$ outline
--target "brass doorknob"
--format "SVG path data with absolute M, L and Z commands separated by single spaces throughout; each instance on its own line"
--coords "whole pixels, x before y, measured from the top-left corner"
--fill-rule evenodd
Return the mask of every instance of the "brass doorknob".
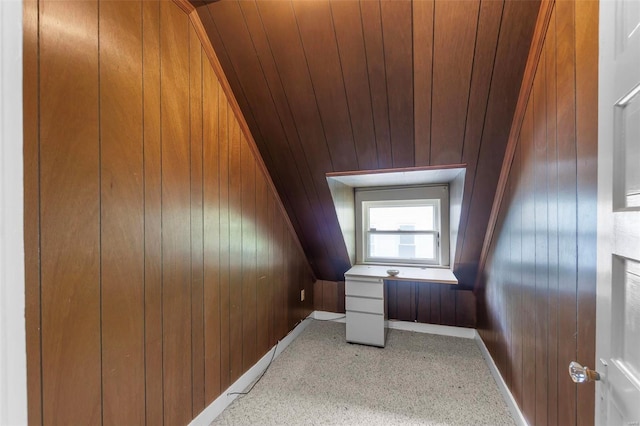
M 587 366 L 584 367 L 580 364 L 574 361 L 569 364 L 569 374 L 574 383 L 582 383 L 596 381 L 600 381 L 600 374 L 594 370 L 590 370 Z

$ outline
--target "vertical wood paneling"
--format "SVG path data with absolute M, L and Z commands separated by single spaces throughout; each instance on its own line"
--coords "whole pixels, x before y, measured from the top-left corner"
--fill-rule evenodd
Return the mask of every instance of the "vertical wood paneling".
M 431 304 L 430 295 L 431 295 L 430 288 L 431 285 L 428 283 L 417 283 L 416 288 L 417 310 L 416 314 L 416 318 L 417 322 L 426 323 L 430 321 L 431 308 Z
M 521 289 L 524 299 L 521 312 L 523 324 L 535 324 L 535 212 L 535 147 L 533 141 L 533 102 L 529 102 L 526 110 L 520 135 L 522 170 L 522 191 L 526 197 L 523 201 L 522 216 L 522 284 Z M 527 366 L 522 374 L 524 383 L 521 407 L 524 415 L 528 422 L 535 423 L 535 385 L 536 381 L 535 354 L 535 328 L 524 334 L 523 343 L 523 366 Z
M 40 196 L 39 131 L 40 127 L 39 116 L 39 64 L 38 51 L 39 25 L 38 2 L 34 0 L 25 0 L 23 4 L 23 109 L 24 121 L 23 125 L 24 191 L 24 223 L 25 265 L 25 314 L 27 362 L 27 389 L 28 419 L 31 425 L 42 425 L 42 399 L 41 340 L 41 297 L 40 274 Z
M 460 162 L 467 164 L 467 174 L 475 173 L 487 106 L 487 99 L 490 89 L 494 63 L 496 55 L 499 32 L 501 26 L 504 6 L 504 1 L 481 1 L 478 20 L 477 34 L 472 71 L 464 137 L 464 143 Z M 465 193 L 471 189 L 471 185 L 465 186 Z M 470 179 L 464 185 L 471 184 Z
M 215 142 L 223 139 L 224 125 L 219 116 L 219 86 L 214 77 L 210 64 L 206 60 L 202 65 L 202 93 L 203 97 L 202 110 L 203 117 L 202 140 L 203 193 L 204 257 L 204 368 L 205 402 L 210 400 L 220 393 L 221 387 L 221 312 L 222 301 L 221 294 L 221 253 L 222 233 L 220 229 L 221 225 L 222 207 L 220 201 L 221 183 L 220 174 L 223 170 L 220 166 L 222 145 Z
M 279 340 L 285 336 L 287 325 L 287 285 L 288 285 L 286 272 L 279 271 L 280 273 L 277 281 L 278 287 L 277 297 L 275 303 L 276 309 L 277 339 Z M 285 234 L 283 221 L 278 217 L 275 227 L 275 236 L 274 240 L 276 244 L 276 251 L 277 261 L 273 263 L 280 266 L 284 264 L 286 257 L 284 246 L 284 242 Z
M 160 81 L 160 53 L 159 49 L 160 37 L 160 6 L 159 1 L 144 1 L 142 5 L 143 23 L 143 104 L 144 175 L 145 277 L 145 378 L 146 418 L 147 424 L 162 424 L 164 415 L 163 406 L 163 357 L 162 353 L 163 343 L 162 318 L 162 233 L 161 212 L 162 203 L 161 180 L 161 140 Z
M 398 318 L 398 307 L 397 286 L 397 282 L 395 281 L 386 280 L 384 285 L 386 293 L 385 299 L 387 306 L 387 314 L 389 318 Z
M 337 312 L 340 313 L 344 313 L 346 312 L 345 305 L 345 281 L 339 281 L 337 285 L 338 288 L 337 291 L 338 296 L 337 297 L 338 300 L 337 305 Z
M 441 317 L 440 313 L 441 309 L 440 298 L 440 293 L 443 286 L 437 285 L 439 286 L 431 285 L 430 292 L 430 309 L 429 307 L 430 315 L 430 323 L 439 324 L 441 323 Z
M 430 165 L 431 143 L 431 130 L 433 74 L 434 1 L 426 1 L 412 2 L 413 48 L 414 109 L 415 166 Z
M 558 259 L 558 170 L 559 166 L 557 152 L 556 127 L 556 109 L 557 105 L 556 88 L 556 13 L 554 9 L 551 16 L 545 42 L 546 71 L 546 117 L 547 139 L 548 189 L 548 237 L 549 299 L 548 348 L 547 369 L 548 373 L 548 424 L 554 425 L 558 423 L 558 375 L 563 373 L 558 367 L 558 312 L 560 308 L 558 304 L 558 272 L 559 268 Z
M 322 299 L 323 301 L 321 310 L 332 312 L 338 312 L 338 290 L 336 282 L 328 281 L 319 281 L 321 284 L 323 298 Z
M 393 167 L 390 129 L 388 116 L 389 110 L 386 76 L 384 48 L 382 34 L 380 3 L 375 1 L 359 2 L 361 14 L 370 89 L 370 96 L 372 104 L 375 135 L 379 168 L 388 168 Z
M 268 219 L 269 223 L 268 234 L 268 272 L 271 278 L 269 282 L 269 345 L 272 346 L 278 341 L 276 326 L 276 320 L 277 310 L 276 302 L 279 292 L 279 270 L 276 262 L 277 258 L 276 235 L 276 225 L 277 221 L 276 202 L 274 196 L 268 196 Z
M 324 176 L 332 170 L 356 169 L 360 170 L 433 164 L 450 164 L 464 161 L 468 167 L 454 270 L 466 290 L 474 285 L 484 235 L 508 135 L 540 2 L 464 1 L 359 1 L 331 2 L 323 1 L 263 2 L 237 1 L 203 3 L 197 10 L 248 121 L 269 171 L 274 179 L 316 274 L 324 280 L 339 281 L 350 265 Z
M 440 323 L 444 325 L 448 325 L 452 326 L 456 325 L 456 293 L 451 286 L 446 286 L 442 286 L 440 293 L 440 312 L 441 314 Z
M 192 411 L 194 416 L 205 408 L 205 327 L 204 306 L 211 306 L 218 311 L 217 298 L 217 274 L 219 270 L 217 244 L 213 243 L 214 249 L 213 258 L 205 267 L 204 260 L 204 240 L 213 236 L 217 236 L 218 224 L 214 217 L 213 234 L 204 230 L 204 164 L 205 158 L 203 142 L 210 139 L 204 139 L 204 128 L 203 115 L 205 107 L 204 90 L 203 86 L 207 80 L 203 77 L 202 48 L 193 26 L 189 26 L 189 50 L 190 62 L 189 67 L 191 156 L 190 160 L 191 168 L 191 284 L 192 342 L 192 384 L 193 388 Z M 214 294 L 213 301 L 204 294 L 204 271 L 213 272 L 215 285 L 213 286 Z M 211 103 L 211 98 L 216 101 L 216 97 L 207 92 L 207 105 Z M 213 209 L 217 211 L 217 200 L 213 200 Z M 210 142 L 208 145 L 218 146 Z
M 231 258 L 229 194 L 229 166 L 231 128 L 227 108 L 228 104 L 225 96 L 218 87 L 217 98 L 218 142 L 219 146 L 218 151 L 219 207 L 219 239 L 220 249 L 219 256 L 220 308 L 220 389 L 225 389 L 231 384 L 230 375 L 231 368 L 230 363 L 230 328 L 231 320 L 230 315 L 231 309 L 230 300 L 230 262 Z M 213 379 L 213 383 L 206 381 L 206 401 L 209 403 L 215 400 L 217 385 Z
M 287 272 L 287 281 L 285 306 L 286 318 L 286 329 L 292 329 L 297 323 L 297 317 L 299 294 L 297 289 L 299 285 L 297 281 L 296 265 L 294 264 Z M 289 235 L 285 235 L 284 248 L 285 257 L 288 258 L 293 250 L 293 244 L 292 239 Z
M 512 283 L 514 288 L 513 315 L 511 321 L 515 330 L 512 334 L 513 343 L 512 350 L 513 370 L 511 388 L 520 407 L 522 407 L 524 382 L 523 373 L 525 367 L 524 361 L 524 339 L 527 334 L 521 332 L 525 324 L 523 315 L 524 291 L 522 291 L 524 274 L 522 266 L 523 256 L 523 206 L 524 188 L 517 186 L 517 182 L 511 181 L 510 189 L 512 202 L 511 208 L 514 219 L 510 245 L 511 251 L 510 262 L 512 263 L 513 275 Z M 512 167 L 518 171 L 523 170 L 522 153 L 522 144 L 518 143 L 515 153 Z
M 292 2 L 298 28 L 322 124 L 327 144 L 331 153 L 334 171 L 346 171 L 360 168 L 357 159 L 353 136 L 352 125 L 350 118 L 340 60 L 330 6 L 328 0 L 320 0 L 306 3 Z
M 509 387 L 530 424 L 553 424 L 572 425 L 593 423 L 595 388 L 589 385 L 580 387 L 571 382 L 566 370 L 569 361 L 584 359 L 583 363 L 595 363 L 595 282 L 594 259 L 596 246 L 595 235 L 596 188 L 597 88 L 597 38 L 586 29 L 595 27 L 598 15 L 596 6 L 570 2 L 556 2 L 546 32 L 540 57 L 536 60 L 537 68 L 515 152 L 501 207 L 502 212 L 511 212 L 515 220 L 503 219 L 504 213 L 499 216 L 485 267 L 487 295 L 479 304 L 487 313 L 479 327 L 482 338 L 488 345 L 501 371 L 510 371 Z M 510 344 L 504 361 L 499 355 L 500 341 L 506 338 L 503 329 L 509 327 Z M 504 284 L 504 264 L 509 264 L 512 288 Z M 510 257 L 500 250 L 505 239 L 510 238 Z M 505 293 L 508 307 L 504 311 L 501 299 Z M 510 228 L 506 237 L 504 227 Z
M 504 258 L 508 266 L 507 276 L 505 278 L 506 306 L 507 314 L 512 320 L 507 324 L 508 343 L 506 360 L 507 364 L 506 368 L 507 372 L 506 382 L 513 390 L 513 383 L 518 375 L 518 371 L 515 364 L 521 359 L 516 359 L 517 334 L 516 319 L 515 315 L 517 302 L 519 299 L 519 293 L 516 286 L 516 281 L 519 277 L 519 271 L 513 267 L 516 250 L 520 250 L 521 246 L 517 246 L 515 239 L 516 234 L 515 230 L 522 215 L 514 209 L 510 209 L 509 219 L 507 226 L 508 244 L 509 254 Z M 508 202 L 515 206 L 517 194 L 512 179 L 506 189 L 508 192 Z M 515 164 L 515 155 L 512 166 L 513 171 L 512 176 L 515 176 L 516 170 L 513 164 Z
M 262 70 L 265 80 L 250 78 L 243 82 L 248 98 L 264 93 L 265 98 L 257 104 L 263 106 L 273 102 L 273 108 L 260 108 L 261 113 L 267 111 L 272 118 L 263 125 L 260 120 L 261 132 L 275 135 L 267 146 L 266 157 L 271 157 L 274 164 L 291 164 L 297 166 L 293 169 L 287 168 L 270 169 L 270 174 L 279 179 L 279 190 L 286 200 L 290 216 L 297 227 L 298 235 L 303 235 L 302 242 L 309 259 L 314 259 L 318 256 L 324 256 L 313 241 L 317 241 L 320 234 L 316 231 L 310 235 L 299 231 L 303 229 L 325 227 L 324 206 L 320 209 L 311 208 L 313 203 L 324 204 L 318 201 L 318 192 L 316 188 L 316 182 L 312 177 L 312 166 L 316 164 L 304 151 L 300 143 L 300 136 L 294 123 L 290 105 L 287 97 L 284 92 L 282 81 L 277 68 L 257 5 L 253 2 L 239 2 L 242 13 L 238 18 L 237 13 L 230 14 L 221 19 L 219 25 L 233 25 L 236 19 L 246 25 L 251 39 L 251 48 L 255 47 L 256 55 L 246 55 L 248 47 L 242 44 L 243 37 L 236 37 L 224 45 L 233 54 L 232 59 L 236 56 L 245 61 L 259 60 L 259 64 L 252 63 L 252 67 L 258 67 Z M 235 67 L 242 73 L 252 68 L 239 62 Z M 248 84 L 259 86 L 258 90 L 248 88 Z
M 310 310 L 311 300 L 299 302 L 299 290 L 305 287 L 312 298 L 312 278 L 294 235 L 290 232 L 269 178 L 265 176 L 222 88 L 189 17 L 171 1 L 47 2 L 25 4 L 25 206 L 29 399 L 30 420 L 34 424 L 186 424 L 265 352 Z M 77 34 L 60 28 L 79 28 Z
M 546 123 L 546 57 L 544 48 L 540 56 L 532 93 L 533 119 L 534 173 L 534 198 L 535 232 L 535 343 L 535 391 L 536 395 L 535 410 L 535 423 L 541 425 L 547 424 L 547 393 L 548 385 L 547 356 L 548 320 L 548 287 L 549 281 L 548 260 L 548 198 L 547 165 L 548 161 L 547 150 L 548 137 Z
M 526 62 L 526 55 L 519 55 L 528 51 L 533 30 L 532 20 L 538 13 L 540 3 L 530 2 L 504 2 L 504 7 L 487 104 L 474 181 L 470 192 L 465 187 L 465 197 L 469 197 L 469 203 L 463 203 L 457 248 L 456 262 L 461 270 L 458 277 L 467 282 L 469 276 L 475 281 L 477 262 L 479 258 L 491 209 L 488 205 L 488 201 L 493 199 L 506 146 L 509 133 L 509 125 L 502 120 L 506 116 L 510 117 L 509 122 L 513 116 Z
M 398 282 L 396 285 L 396 308 L 397 306 L 396 318 L 403 321 L 410 321 L 414 319 L 415 305 L 413 302 L 414 289 L 415 283 L 411 282 Z
M 476 324 L 476 298 L 472 291 L 466 290 L 459 290 L 455 292 L 456 299 L 455 316 L 455 325 L 458 326 L 475 328 Z
M 488 98 L 494 83 L 499 87 L 493 90 L 501 90 L 498 78 L 494 79 L 495 66 L 498 54 L 498 44 L 504 17 L 505 2 L 489 1 L 481 1 L 473 70 L 471 78 L 471 89 L 468 106 L 464 142 L 462 149 L 461 162 L 467 164 L 464 187 L 464 198 L 468 198 L 474 191 L 476 179 L 467 178 L 466 176 L 476 176 L 478 169 L 479 155 L 483 142 L 483 138 L 489 105 Z M 469 269 L 469 275 L 473 276 L 473 265 L 460 265 L 470 208 L 470 201 L 461 203 L 461 215 L 456 246 L 455 260 L 458 277 L 466 280 L 459 271 L 463 268 Z M 485 168 L 479 172 L 484 173 Z
M 269 89 L 272 87 L 282 87 L 271 55 L 246 55 L 254 49 L 254 44 L 261 53 L 260 46 L 268 43 L 255 4 L 251 2 L 225 2 L 214 14 L 205 9 L 204 16 L 208 16 L 215 27 L 209 31 L 227 31 L 231 28 L 246 25 L 249 29 L 224 43 L 217 37 L 212 37 L 212 41 L 219 52 L 225 53 L 231 65 L 238 75 L 242 84 L 241 90 L 250 105 L 260 105 L 260 111 L 268 114 L 257 114 L 256 121 L 259 133 L 274 135 L 272 144 L 261 148 L 268 166 L 277 170 L 273 175 L 282 192 L 295 208 L 294 223 L 299 223 L 304 227 L 310 226 L 316 228 L 314 220 L 323 220 L 321 211 L 312 209 L 309 200 L 317 196 L 307 167 L 299 167 L 296 171 L 281 167 L 285 164 L 308 164 L 301 149 L 293 151 L 288 148 L 297 145 L 297 131 L 283 133 L 294 126 L 282 126 L 276 115 L 277 111 L 285 119 L 291 120 L 288 104 L 285 96 L 277 96 L 281 92 Z M 257 69 L 263 70 L 258 80 L 247 76 Z M 304 245 L 315 247 L 315 240 L 303 241 Z
M 367 72 L 367 64 L 364 37 L 362 27 L 360 23 L 362 19 L 358 2 L 352 1 L 348 2 L 330 2 L 331 14 L 335 30 L 335 35 L 340 58 L 341 71 L 348 104 L 350 123 L 353 134 L 358 167 L 362 169 L 374 169 L 378 167 L 378 159 L 376 148 L 375 132 L 372 117 L 373 115 L 371 97 L 359 97 L 360 93 L 366 93 L 370 91 L 370 84 Z
M 198 0 L 193 4 L 200 4 L 205 12 L 198 17 L 194 22 L 199 21 L 201 31 L 203 29 L 208 32 L 209 36 L 208 42 L 204 42 L 206 45 L 205 52 L 211 52 L 215 57 L 215 65 L 212 61 L 212 65 L 216 70 L 224 64 L 225 67 L 230 67 L 231 61 L 225 49 L 219 49 L 215 52 L 212 45 L 216 45 L 216 40 L 220 38 L 213 19 L 213 14 L 208 11 L 206 7 L 206 2 Z M 252 128 L 256 134 L 260 134 L 254 116 L 249 108 L 249 103 L 242 90 L 236 92 L 234 99 L 229 101 L 236 107 L 241 107 L 245 112 L 243 117 L 246 124 Z M 224 79 L 224 82 L 220 81 L 222 87 L 229 86 L 238 87 L 240 84 L 237 76 L 231 72 L 223 76 L 219 75 L 219 79 Z M 179 0 L 179 3 L 183 0 Z
M 391 155 L 393 167 L 410 167 L 414 165 L 414 131 L 413 114 L 407 113 L 413 110 L 413 67 L 411 2 L 406 0 L 399 0 L 392 2 L 381 2 L 380 6 L 386 75 L 386 80 L 389 114 L 389 122 L 392 150 Z
M 98 4 L 95 0 L 79 3 L 54 2 L 40 3 L 40 94 L 40 146 L 41 260 L 43 420 L 44 424 L 95 424 L 101 422 L 100 279 L 100 214 L 99 137 Z M 58 36 L 60 26 L 75 28 L 78 38 Z
M 99 71 L 100 109 L 101 245 L 101 312 L 102 384 L 103 424 L 141 424 L 145 421 L 144 374 L 144 197 L 143 176 L 142 21 L 141 2 L 121 4 L 106 2 L 100 5 L 99 34 L 100 53 Z M 117 49 L 108 47 L 118 45 Z
M 296 99 L 313 101 L 289 104 L 294 118 L 298 123 L 297 128 L 301 139 L 310 142 L 304 145 L 307 157 L 323 164 L 332 164 L 331 169 L 335 169 L 334 158 L 330 156 L 323 130 L 319 111 L 314 99 L 312 82 L 307 67 L 303 70 L 292 65 L 299 61 L 306 62 L 303 47 L 297 29 L 296 18 L 291 3 L 279 2 L 265 7 L 265 3 L 258 3 L 258 8 L 268 39 L 284 90 L 290 102 L 294 102 Z
M 243 359 L 243 326 L 242 293 L 242 219 L 241 149 L 240 130 L 237 122 L 234 117 L 229 116 L 229 199 L 229 267 L 230 316 L 229 320 L 230 326 L 230 382 L 232 383 L 239 378 L 242 373 Z
M 269 340 L 269 315 L 271 282 L 271 275 L 268 269 L 268 260 L 269 250 L 268 241 L 269 219 L 269 205 L 268 200 L 269 196 L 265 177 L 260 171 L 256 171 L 256 225 L 255 229 L 256 233 L 256 309 L 256 356 L 258 357 L 267 352 L 271 346 Z
M 160 11 L 160 28 L 172 28 L 174 31 L 161 31 L 160 49 L 161 59 L 162 203 L 163 297 L 163 361 L 164 417 L 166 423 L 171 424 L 188 422 L 192 418 L 191 323 L 191 291 L 190 190 L 190 137 L 189 114 L 189 49 L 189 24 L 181 10 L 173 3 L 161 2 Z
M 241 285 L 242 311 L 243 371 L 247 370 L 256 360 L 256 348 L 257 338 L 256 329 L 257 325 L 256 310 L 256 235 L 255 228 L 256 206 L 256 170 L 255 163 L 246 141 L 243 136 L 240 147 L 241 167 L 241 231 L 242 253 L 241 259 L 242 275 Z
M 469 99 L 476 32 L 480 9 L 480 1 L 449 1 L 436 3 L 434 13 L 433 68 L 433 83 L 432 92 L 433 100 L 431 120 L 431 149 L 430 160 L 431 164 L 454 164 L 461 157 L 465 132 L 467 107 Z M 454 33 L 458 36 L 454 38 L 449 35 Z
M 302 228 L 312 231 L 305 235 L 308 243 L 306 247 L 310 260 L 324 270 L 330 269 L 331 259 L 338 257 L 336 253 L 336 243 L 327 245 L 316 244 L 312 241 L 321 241 L 324 236 L 330 237 L 332 241 L 339 241 L 339 230 L 326 225 L 327 215 L 331 213 L 330 206 L 330 194 L 326 187 L 323 166 L 330 164 L 331 170 L 335 169 L 336 156 L 330 154 L 318 105 L 315 101 L 313 85 L 308 68 L 299 69 L 291 65 L 302 60 L 306 63 L 305 54 L 297 27 L 296 17 L 292 5 L 284 2 L 275 2 L 266 7 L 264 3 L 258 3 L 258 15 L 269 49 L 267 57 L 262 63 L 273 64 L 278 75 L 267 74 L 270 81 L 276 80 L 270 87 L 278 106 L 283 107 L 276 87 L 282 87 L 280 95 L 288 103 L 281 120 L 291 119 L 296 122 L 294 126 L 295 134 L 287 134 L 295 161 L 290 163 L 301 176 L 309 200 L 313 200 L 316 192 L 319 201 L 306 207 L 306 197 L 288 197 L 297 205 L 302 204 L 302 208 L 294 208 L 296 212 L 307 212 L 302 214 L 296 213 L 297 220 L 301 223 Z M 274 154 L 286 161 L 282 154 L 291 148 L 277 149 Z M 286 186 L 291 185 L 295 187 L 297 182 L 286 180 Z M 294 140 L 303 140 L 309 142 L 301 145 Z M 319 229 L 327 229 L 331 232 L 323 234 Z M 274 67 L 265 68 L 272 71 Z M 298 178 L 293 174 L 292 179 Z

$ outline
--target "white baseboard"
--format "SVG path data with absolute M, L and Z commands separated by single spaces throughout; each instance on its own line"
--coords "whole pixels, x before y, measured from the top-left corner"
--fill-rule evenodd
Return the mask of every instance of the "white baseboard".
M 385 322 L 387 328 L 424 333 L 474 339 L 476 335 L 475 329 L 459 327 L 448 326 L 393 320 L 389 320 Z M 346 323 L 345 314 L 323 311 L 314 311 L 309 317 L 320 320 L 337 322 L 342 323 Z
M 209 426 L 213 420 L 223 412 L 239 395 L 235 394 L 229 395 L 231 393 L 245 391 L 263 372 L 268 366 L 272 359 L 277 358 L 280 354 L 310 323 L 310 319 L 306 318 L 275 346 L 270 350 L 255 364 L 208 406 L 195 418 L 190 422 L 189 426 Z
M 520 426 L 529 426 L 519 407 L 497 367 L 486 346 L 478 333 L 476 333 L 475 339 L 478 346 L 500 391 L 516 424 Z
M 345 314 L 323 311 L 315 311 L 311 313 L 310 317 L 314 319 L 325 321 L 330 321 L 342 323 L 346 322 Z
M 387 328 L 408 331 L 456 337 L 471 339 L 474 339 L 477 333 L 475 329 L 459 327 L 430 324 L 393 320 L 389 320 L 387 323 Z

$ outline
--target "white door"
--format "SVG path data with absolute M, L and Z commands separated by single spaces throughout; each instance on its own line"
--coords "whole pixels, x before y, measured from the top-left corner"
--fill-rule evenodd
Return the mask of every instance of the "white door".
M 598 260 L 596 356 L 598 360 L 596 368 L 602 376 L 596 387 L 596 424 L 601 425 L 640 425 L 640 0 L 601 0 L 600 7 L 598 169 Z

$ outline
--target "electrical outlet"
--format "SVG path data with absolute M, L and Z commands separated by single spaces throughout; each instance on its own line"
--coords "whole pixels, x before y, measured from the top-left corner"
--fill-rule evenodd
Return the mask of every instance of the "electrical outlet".
M 300 293 L 300 301 L 304 301 L 305 299 L 305 291 L 303 288 Z

